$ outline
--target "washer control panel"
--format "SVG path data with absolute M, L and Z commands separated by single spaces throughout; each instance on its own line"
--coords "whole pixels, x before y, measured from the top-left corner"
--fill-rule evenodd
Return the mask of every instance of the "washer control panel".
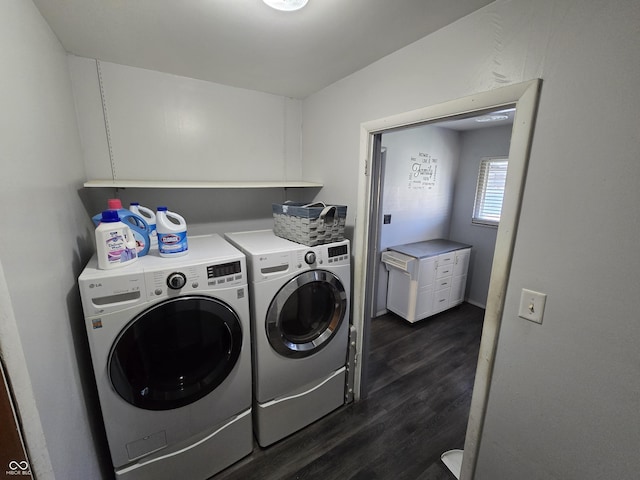
M 145 281 L 149 298 L 159 298 L 163 296 L 173 296 L 188 293 L 196 293 L 202 290 L 209 290 L 246 284 L 246 278 L 243 269 L 243 262 L 237 260 L 231 262 L 185 266 L 177 270 L 161 270 L 145 273 Z
M 186 283 L 186 277 L 183 273 L 179 272 L 175 272 L 170 274 L 167 278 L 167 286 L 171 289 L 178 290 L 184 287 Z

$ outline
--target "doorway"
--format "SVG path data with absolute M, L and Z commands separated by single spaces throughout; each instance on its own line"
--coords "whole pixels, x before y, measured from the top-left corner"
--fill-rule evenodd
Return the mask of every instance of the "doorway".
M 356 399 L 360 398 L 363 386 L 362 381 L 366 367 L 368 331 L 370 327 L 372 305 L 376 274 L 376 254 L 379 237 L 376 227 L 380 215 L 379 206 L 382 147 L 380 137 L 383 132 L 404 127 L 430 123 L 443 120 L 473 116 L 479 113 L 514 106 L 517 112 L 513 128 L 509 153 L 509 170 L 507 176 L 501 220 L 497 233 L 479 357 L 464 448 L 465 453 L 462 464 L 461 479 L 473 479 L 488 397 L 495 353 L 514 246 L 527 165 L 541 81 L 537 79 L 531 81 L 499 88 L 491 91 L 361 124 L 360 148 L 361 156 L 366 161 L 361 165 L 358 190 L 358 206 L 355 236 L 356 249 L 363 253 L 354 259 L 354 299 L 354 325 L 357 331 L 357 358 L 362 359 L 356 366 L 354 389 Z
M 373 257 L 377 273 L 372 291 L 372 318 L 387 314 L 386 300 L 389 271 L 381 260 L 381 252 L 394 247 L 430 239 L 443 239 L 473 246 L 465 283 L 467 294 L 465 300 L 478 307 L 485 308 L 497 230 L 497 221 L 473 219 L 474 206 L 485 209 L 500 209 L 505 176 L 493 173 L 488 196 L 476 200 L 479 173 L 483 164 L 490 158 L 507 158 L 515 111 L 514 107 L 462 119 L 439 121 L 425 125 L 411 126 L 380 134 L 383 154 L 379 160 L 381 165 L 378 222 L 372 226 L 370 234 L 378 237 L 376 245 L 378 250 Z

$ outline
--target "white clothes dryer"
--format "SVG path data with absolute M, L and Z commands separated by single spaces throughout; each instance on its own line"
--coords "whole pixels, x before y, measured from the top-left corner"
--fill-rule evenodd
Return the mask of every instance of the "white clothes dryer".
M 350 281 L 350 253 L 348 240 L 310 247 L 278 237 L 270 230 L 227 233 L 226 239 L 245 253 L 248 265 L 252 321 L 254 384 L 254 431 L 259 445 L 265 447 L 307 426 L 345 403 L 346 371 L 349 335 Z
M 108 442 L 116 476 L 120 480 L 173 480 L 177 478 L 206 479 L 250 453 L 252 449 L 250 319 L 247 286 L 246 263 L 244 255 L 218 235 L 188 237 L 189 254 L 175 258 L 162 258 L 154 251 L 130 265 L 112 270 L 98 270 L 95 255 L 78 278 L 95 377 Z

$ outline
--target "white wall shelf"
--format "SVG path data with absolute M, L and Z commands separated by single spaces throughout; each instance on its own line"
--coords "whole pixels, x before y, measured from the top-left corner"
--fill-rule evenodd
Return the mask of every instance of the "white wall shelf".
M 91 188 L 176 188 L 199 189 L 236 189 L 259 188 L 320 188 L 324 185 L 320 183 L 301 181 L 220 181 L 174 181 L 152 180 L 148 181 L 140 180 L 91 180 L 84 183 L 84 187 Z

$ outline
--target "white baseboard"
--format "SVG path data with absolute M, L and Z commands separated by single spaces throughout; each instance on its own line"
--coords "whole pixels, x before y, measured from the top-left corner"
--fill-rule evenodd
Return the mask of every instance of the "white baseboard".
M 486 304 L 483 304 L 468 298 L 464 300 L 470 304 L 475 306 L 486 310 Z
M 376 318 L 378 317 L 386 314 L 390 312 L 386 309 L 382 309 L 382 310 L 376 312 L 376 314 L 374 318 Z

